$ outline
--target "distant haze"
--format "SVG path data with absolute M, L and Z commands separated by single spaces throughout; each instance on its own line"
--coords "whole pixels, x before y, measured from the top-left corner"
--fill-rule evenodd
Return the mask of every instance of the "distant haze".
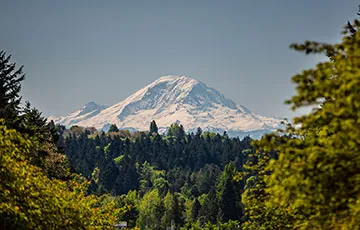
M 70 113 L 90 101 L 95 101 L 99 104 L 110 105 L 123 100 L 137 90 L 164 75 L 185 75 L 203 82 L 221 92 L 238 104 L 244 105 L 252 111 L 266 115 L 285 117 L 290 117 L 294 115 L 283 102 L 294 94 L 294 87 L 291 83 L 290 77 L 305 68 L 309 68 L 325 57 L 305 56 L 289 49 L 289 43 L 310 40 L 330 42 L 338 42 L 341 38 L 340 32 L 347 21 L 355 18 L 359 1 L 349 0 L 258 1 L 249 0 L 239 1 L 90 1 L 16 1 L 2 0 L 0 7 L 1 32 L 0 37 L 1 48 L 14 56 L 12 60 L 23 66 L 27 77 L 23 84 L 23 99 L 29 101 L 46 115 Z

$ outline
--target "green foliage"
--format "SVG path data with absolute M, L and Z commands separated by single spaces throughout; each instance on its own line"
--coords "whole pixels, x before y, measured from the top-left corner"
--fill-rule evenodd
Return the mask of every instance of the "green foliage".
M 25 156 L 31 149 L 31 142 L 23 138 L 17 131 L 7 129 L 1 120 L 0 131 L 0 148 L 2 151 L 0 155 L 0 221 L 2 229 L 57 229 L 61 228 L 74 229 L 83 229 L 90 226 L 109 226 L 115 219 L 110 215 L 111 205 L 96 207 L 99 201 L 96 197 L 92 196 L 88 197 L 83 196 L 84 186 L 74 181 L 63 182 L 58 180 L 51 180 L 42 173 L 40 169 L 28 163 Z
M 157 170 L 155 166 L 150 165 L 146 160 L 141 166 L 139 166 L 138 170 L 140 174 L 140 193 L 143 194 L 148 191 L 152 189 L 156 182 L 157 189 L 161 189 L 160 195 L 161 194 L 165 195 L 167 191 L 168 187 L 168 183 L 164 178 L 165 172 L 162 170 Z
M 139 212 L 138 214 L 137 204 L 138 196 L 136 192 L 137 191 L 129 191 L 128 194 L 119 196 L 115 198 L 116 206 L 116 208 L 120 209 L 118 213 L 117 219 L 120 221 L 125 221 L 127 222 L 129 227 L 135 227 L 136 225 L 136 220 L 138 217 Z
M 205 220 L 210 222 L 214 224 L 215 223 L 217 223 L 218 219 L 218 215 L 219 209 L 218 204 L 218 200 L 216 196 L 216 193 L 214 189 L 211 189 L 210 191 L 205 198 L 205 199 L 200 210 L 199 215 L 200 215 L 199 219 L 200 221 L 200 217 L 204 217 Z
M 360 191 L 360 112 L 360 33 L 352 33 L 348 34 L 345 32 L 342 43 L 333 45 L 314 42 L 309 42 L 299 45 L 292 45 L 293 48 L 306 53 L 324 53 L 330 56 L 330 60 L 319 64 L 313 69 L 306 70 L 292 78 L 297 87 L 297 95 L 287 102 L 295 109 L 305 106 L 311 106 L 314 110 L 309 114 L 294 119 L 294 125 L 300 126 L 296 128 L 289 126 L 286 132 L 294 135 L 298 138 L 290 138 L 282 136 L 272 135 L 267 136 L 256 144 L 266 151 L 275 150 L 279 153 L 279 159 L 270 161 L 266 169 L 270 171 L 271 175 L 264 178 L 267 185 L 266 191 L 269 195 L 265 202 L 270 209 L 279 210 L 292 218 L 293 222 L 292 228 L 301 229 L 357 229 L 360 225 L 358 216 Z M 357 31 L 360 27 L 360 22 L 356 20 L 353 25 Z
M 65 181 L 70 179 L 74 176 L 71 172 L 68 161 L 68 159 L 65 154 L 59 153 L 58 153 L 56 148 L 55 148 L 53 144 L 47 142 L 47 143 L 44 144 L 43 148 L 47 153 L 44 160 L 43 169 L 44 174 L 48 177 L 51 178 L 63 180 Z
M 118 220 L 131 222 L 133 227 L 137 223 L 139 227 L 144 227 L 146 223 L 146 216 L 155 210 L 146 211 L 139 206 L 150 207 L 145 203 L 150 202 L 149 193 L 154 197 L 158 196 L 161 202 L 157 204 L 156 215 L 152 217 L 152 223 L 161 228 L 170 227 L 172 218 L 176 227 L 184 226 L 190 222 L 196 221 L 200 218 L 215 223 L 232 219 L 240 220 L 242 216 L 240 200 L 241 184 L 232 180 L 237 168 L 241 170 L 248 154 L 245 150 L 249 148 L 251 153 L 250 138 L 241 141 L 237 138 L 230 138 L 226 135 L 207 133 L 202 134 L 200 129 L 197 137 L 193 134 L 173 136 L 139 134 L 134 138 L 122 138 L 118 135 L 107 135 L 99 132 L 96 136 L 83 132 L 77 135 L 65 135 L 64 150 L 76 171 L 92 181 L 88 191 L 92 194 L 103 194 L 108 192 L 114 195 L 121 196 L 115 199 L 119 213 Z M 128 202 L 124 196 L 131 190 L 136 190 L 137 198 L 140 202 Z M 192 204 L 197 197 L 199 206 L 194 211 L 192 219 Z M 231 205 L 231 211 L 227 211 L 227 204 Z M 151 192 L 156 190 L 156 196 Z M 67 133 L 66 129 L 63 133 Z
M 196 198 L 193 203 L 191 209 L 191 220 L 194 222 L 196 222 L 198 218 L 201 207 L 201 205 L 197 198 Z
M 169 186 L 169 182 L 164 178 L 163 177 L 159 177 L 159 178 L 154 179 L 153 183 L 153 187 L 159 191 L 159 195 L 162 197 L 166 196 L 165 195 L 168 191 Z
M 6 56 L 4 52 L 0 52 L 0 147 L 1 151 L 0 158 L 0 229 L 73 229 L 110 228 L 118 215 L 118 211 L 112 198 L 106 195 L 101 197 L 84 195 L 89 184 L 84 179 L 71 173 L 68 164 L 68 159 L 61 151 L 60 145 L 65 127 L 57 126 L 51 121 L 48 125 L 46 120 L 36 108 L 31 108 L 30 103 L 26 102 L 24 108 L 20 107 L 21 98 L 19 95 L 21 87 L 21 82 L 24 78 L 21 68 L 16 70 L 15 64 L 10 62 L 10 56 Z M 79 127 L 79 136 L 85 129 Z
M 117 124 L 112 124 L 109 129 L 108 132 L 119 132 L 119 130 L 117 126 L 115 125 Z
M 239 221 L 235 221 L 231 220 L 225 223 L 219 223 L 213 224 L 209 222 L 205 223 L 193 222 L 195 223 L 190 223 L 179 229 L 184 230 L 199 230 L 203 229 L 212 230 L 220 230 L 218 229 L 225 230 L 233 230 L 242 229 Z
M 20 98 L 21 82 L 24 80 L 25 76 L 22 72 L 22 67 L 16 70 L 16 64 L 10 62 L 11 55 L 7 56 L 4 51 L 0 51 L 0 119 L 4 119 L 7 126 L 13 128 L 18 128 L 19 124 L 18 116 L 20 112 L 20 106 L 21 96 Z
M 179 138 L 184 138 L 185 136 L 185 132 L 183 126 L 176 123 L 172 124 L 171 124 L 168 130 L 167 136 L 171 136 Z
M 235 176 L 237 180 L 245 180 L 244 192 L 242 195 L 242 203 L 244 207 L 245 216 L 244 221 L 242 224 L 242 228 L 246 230 L 269 229 L 291 229 L 292 223 L 290 216 L 278 209 L 267 205 L 267 202 L 271 195 L 266 191 L 267 187 L 265 180 L 269 175 L 269 171 L 265 169 L 270 159 L 270 154 L 260 153 L 262 154 L 251 154 L 245 166 L 244 166 L 247 171 L 239 174 Z
M 221 222 L 226 222 L 230 220 L 236 220 L 241 218 L 242 212 L 240 205 L 240 193 L 239 195 L 240 188 L 238 183 L 233 179 L 236 173 L 236 169 L 233 164 L 233 162 L 226 165 L 224 170 L 220 177 L 220 180 L 218 184 L 219 210 L 219 218 Z
M 162 217 L 161 222 L 163 227 L 166 228 L 166 227 L 171 226 L 172 222 L 175 220 L 176 210 L 174 209 L 175 207 L 174 197 L 169 191 L 164 198 L 163 200 L 164 206 L 164 214 Z
M 137 224 L 140 228 L 144 229 L 147 225 L 150 229 L 162 229 L 161 226 L 161 219 L 163 212 L 163 207 L 161 199 L 157 190 L 155 189 L 145 194 L 138 205 L 139 214 L 139 218 L 137 220 Z

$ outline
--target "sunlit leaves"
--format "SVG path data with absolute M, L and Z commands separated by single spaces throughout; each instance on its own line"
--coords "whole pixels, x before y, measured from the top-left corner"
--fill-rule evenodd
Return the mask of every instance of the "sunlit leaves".
M 40 168 L 32 165 L 27 162 L 25 156 L 31 150 L 31 142 L 23 138 L 19 133 L 14 130 L 10 130 L 1 124 L 0 127 L 0 177 L 1 181 L 0 188 L 0 221 L 2 229 L 58 229 L 62 228 L 71 229 L 82 229 L 92 226 L 110 226 L 115 222 L 114 211 L 114 202 L 102 202 L 104 197 L 100 198 L 84 195 L 87 185 L 85 181 L 73 180 L 65 182 L 59 180 L 51 179 L 44 175 Z
M 264 212 L 275 208 L 293 217 L 293 228 L 300 229 L 356 229 L 360 224 L 358 216 L 360 192 L 360 102 L 360 33 L 344 34 L 342 43 L 333 45 L 309 42 L 299 45 L 293 45 L 292 47 L 307 54 L 312 53 L 322 53 L 329 56 L 329 61 L 318 64 L 315 68 L 307 70 L 293 77 L 293 81 L 296 85 L 297 94 L 287 102 L 295 109 L 305 106 L 311 106 L 314 110 L 309 114 L 294 119 L 294 124 L 298 128 L 290 127 L 287 131 L 295 134 L 295 138 L 288 138 L 283 136 L 269 135 L 256 144 L 265 151 L 276 150 L 280 157 L 276 160 L 271 160 L 265 169 L 272 173 L 269 177 L 264 177 L 265 185 L 265 192 L 269 195 L 265 202 L 267 207 Z M 353 23 L 355 29 L 359 31 L 359 20 Z

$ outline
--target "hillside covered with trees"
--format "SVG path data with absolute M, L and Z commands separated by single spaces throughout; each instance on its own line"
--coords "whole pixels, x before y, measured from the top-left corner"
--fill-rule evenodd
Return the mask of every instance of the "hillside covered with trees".
M 23 103 L 20 96 L 21 83 L 24 79 L 22 68 L 18 68 L 3 51 L 0 55 L 0 229 L 76 229 L 113 228 L 115 224 L 126 221 L 130 229 L 166 229 L 172 226 L 177 229 L 359 229 L 360 223 L 360 32 L 360 21 L 356 20 L 346 26 L 341 44 L 326 44 L 315 42 L 296 43 L 290 47 L 307 54 L 324 54 L 330 59 L 296 75 L 292 79 L 296 86 L 296 95 L 286 102 L 294 108 L 311 107 L 310 113 L 294 119 L 292 124 L 280 132 L 264 136 L 261 140 L 230 138 L 225 134 L 203 132 L 199 128 L 196 133 L 186 133 L 180 124 L 172 124 L 166 135 L 159 135 L 155 120 L 149 124 L 149 131 L 129 133 L 112 125 L 107 133 L 87 127 L 75 126 L 68 128 L 47 121 L 36 108 L 32 108 L 30 103 Z
M 199 128 L 196 133 L 185 134 L 181 125 L 173 124 L 166 135 L 157 134 L 156 122 L 152 121 L 148 132 L 131 133 L 119 131 L 114 124 L 107 133 L 102 132 L 92 133 L 89 129 L 74 126 L 69 130 L 63 129 L 63 138 L 59 140 L 70 162 L 76 172 L 80 173 L 90 181 L 89 193 L 101 195 L 108 192 L 114 196 L 126 197 L 126 194 L 131 194 L 135 200 L 130 201 L 137 206 L 134 215 L 123 219 L 131 223 L 135 223 L 137 219 L 138 226 L 144 226 L 144 218 L 149 215 L 155 215 L 145 208 L 159 206 L 159 210 L 153 210 L 158 213 L 149 221 L 153 229 L 155 225 L 165 228 L 173 221 L 176 226 L 189 225 L 200 218 L 213 224 L 233 220 L 238 222 L 243 216 L 241 201 L 241 192 L 244 188 L 243 182 L 232 180 L 236 173 L 244 170 L 244 165 L 250 153 L 254 152 L 250 138 L 239 139 L 213 133 L 203 132 Z M 159 204 L 146 203 L 159 200 Z M 166 199 L 171 203 L 167 207 Z

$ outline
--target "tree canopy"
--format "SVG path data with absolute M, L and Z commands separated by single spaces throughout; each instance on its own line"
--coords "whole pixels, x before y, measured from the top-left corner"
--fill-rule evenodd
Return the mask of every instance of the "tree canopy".
M 284 130 L 284 134 L 290 134 L 294 137 L 273 134 L 267 136 L 255 144 L 261 149 L 266 152 L 274 150 L 279 154 L 278 158 L 270 160 L 264 169 L 268 172 L 264 178 L 266 184 L 264 188 L 268 197 L 264 202 L 267 208 L 262 213 L 267 212 L 275 223 L 279 221 L 274 210 L 283 214 L 282 216 L 291 219 L 291 228 L 302 229 L 357 229 L 360 225 L 360 133 L 360 33 L 352 32 L 347 26 L 341 43 L 332 45 L 315 42 L 306 42 L 302 44 L 295 44 L 290 47 L 307 54 L 324 54 L 330 57 L 328 61 L 317 64 L 315 68 L 305 70 L 291 78 L 296 85 L 297 94 L 287 101 L 294 110 L 308 105 L 313 108 L 311 113 L 295 118 L 293 124 Z M 360 22 L 356 19 L 353 24 L 353 29 L 359 30 Z

